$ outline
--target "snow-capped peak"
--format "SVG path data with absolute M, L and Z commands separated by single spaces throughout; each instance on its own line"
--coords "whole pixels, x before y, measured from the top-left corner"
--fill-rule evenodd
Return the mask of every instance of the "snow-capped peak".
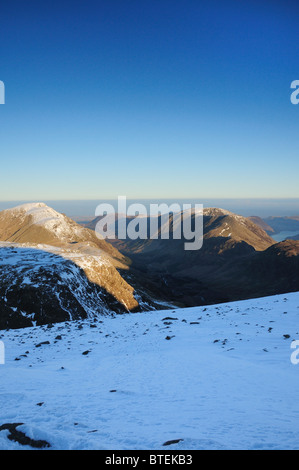
M 27 203 L 8 210 L 3 212 L 9 213 L 15 217 L 19 218 L 22 223 L 26 221 L 27 226 L 35 225 L 42 226 L 49 231 L 59 237 L 65 237 L 72 238 L 73 235 L 82 233 L 83 229 L 66 216 L 56 211 L 43 203 Z
M 43 224 L 47 220 L 55 218 L 56 219 L 62 219 L 65 217 L 53 209 L 49 207 L 43 203 L 25 203 L 27 204 L 19 205 L 12 209 L 7 210 L 13 213 L 18 214 L 22 213 L 24 215 L 28 216 L 32 216 L 33 223 L 38 224 Z

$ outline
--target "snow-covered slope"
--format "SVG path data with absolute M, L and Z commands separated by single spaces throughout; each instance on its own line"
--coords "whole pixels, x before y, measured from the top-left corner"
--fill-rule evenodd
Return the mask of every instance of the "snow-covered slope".
M 47 245 L 17 244 L 6 242 L 0 242 L 0 329 L 37 325 L 73 319 L 86 318 L 93 318 L 111 311 L 117 311 L 130 310 L 133 304 L 138 305 L 134 297 L 134 289 L 121 276 L 112 264 L 108 256 L 104 254 L 100 256 L 97 249 L 77 246 L 61 248 Z
M 70 250 L 43 245 L 15 244 L 0 241 L 0 329 L 25 327 L 69 320 L 87 318 L 93 319 L 104 314 L 108 314 L 113 310 L 122 310 L 123 306 L 109 295 L 109 291 L 100 287 L 106 283 L 109 290 L 109 280 L 113 276 L 119 276 L 119 292 L 124 292 L 124 281 L 107 259 L 100 257 L 85 254 L 75 250 Z M 134 291 L 129 285 L 126 289 Z
M 299 340 L 299 293 L 206 307 L 131 314 L 104 318 L 94 325 L 87 320 L 55 325 L 51 328 L 39 327 L 3 332 L 0 337 L 5 346 L 6 364 L 0 366 L 0 449 L 23 449 L 29 448 L 8 439 L 10 432 L 7 428 L 14 423 L 24 423 L 16 428 L 29 438 L 48 442 L 52 449 L 188 449 L 298 449 L 298 405 L 299 365 L 293 365 L 290 361 L 292 340 Z M 168 447 L 162 445 L 168 440 L 182 440 Z

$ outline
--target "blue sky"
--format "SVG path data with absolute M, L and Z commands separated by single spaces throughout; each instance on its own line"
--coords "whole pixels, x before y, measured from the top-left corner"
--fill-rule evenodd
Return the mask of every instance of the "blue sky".
M 266 2 L 177 0 L 133 0 L 25 2 L 2 0 L 0 10 L 1 21 L 0 40 L 0 78 L 6 85 L 6 104 L 0 106 L 1 200 L 108 199 L 123 195 L 132 198 L 299 198 L 298 182 L 299 166 L 299 106 L 290 104 L 291 82 L 299 79 L 299 9 L 293 2 L 271 1 Z

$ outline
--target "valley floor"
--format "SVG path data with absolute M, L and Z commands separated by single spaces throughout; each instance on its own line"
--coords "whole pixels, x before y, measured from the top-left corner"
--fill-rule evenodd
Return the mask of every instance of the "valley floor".
M 0 426 L 6 423 L 25 423 L 17 428 L 32 439 L 48 441 L 52 449 L 157 450 L 168 449 L 299 449 L 299 419 L 298 391 L 299 383 L 299 366 L 291 363 L 291 340 L 299 340 L 299 292 L 278 296 L 206 307 L 143 313 L 101 318 L 101 322 L 92 325 L 87 321 L 57 324 L 51 328 L 38 327 L 0 332 L 0 339 L 5 345 L 6 363 L 0 366 Z M 7 439 L 10 431 L 3 429 L 0 433 L 0 449 L 27 449 L 31 448 Z M 182 439 L 179 443 L 163 448 L 163 442 Z

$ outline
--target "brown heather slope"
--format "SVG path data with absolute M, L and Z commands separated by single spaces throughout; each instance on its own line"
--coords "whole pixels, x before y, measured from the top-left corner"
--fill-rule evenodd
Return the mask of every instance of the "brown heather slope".
M 270 246 L 275 243 L 274 241 L 264 230 L 249 219 L 220 209 L 204 209 L 204 235 L 205 239 L 216 237 L 227 237 L 236 242 L 244 242 L 253 247 L 257 251 L 262 251 L 266 249 Z
M 269 234 L 274 234 L 275 232 L 275 231 L 270 225 L 265 222 L 265 220 L 260 217 L 256 216 L 251 216 L 247 218 L 266 232 Z

